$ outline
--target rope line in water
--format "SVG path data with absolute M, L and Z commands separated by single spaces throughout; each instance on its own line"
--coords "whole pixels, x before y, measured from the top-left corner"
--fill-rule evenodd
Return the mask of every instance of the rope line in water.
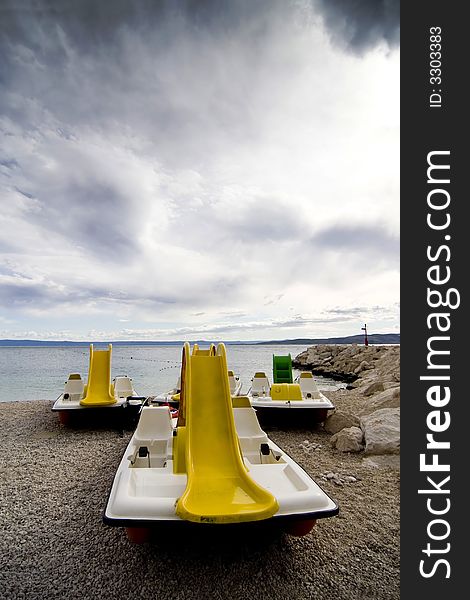
M 113 362 L 117 360 L 125 361 L 130 359 L 138 361 L 152 362 L 159 363 L 175 363 L 161 368 L 157 371 L 160 372 L 164 370 L 177 368 L 181 368 L 181 362 L 179 362 L 168 360 L 162 360 L 145 358 L 133 357 L 134 356 L 127 357 L 113 355 Z M 88 352 L 82 352 L 82 356 L 89 356 Z

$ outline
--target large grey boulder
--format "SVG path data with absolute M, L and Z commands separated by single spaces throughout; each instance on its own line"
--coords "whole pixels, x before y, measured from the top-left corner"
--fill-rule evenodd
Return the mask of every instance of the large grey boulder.
M 339 410 L 337 410 L 326 419 L 324 423 L 324 427 L 325 431 L 331 434 L 335 434 L 343 429 L 355 426 L 356 427 L 360 426 L 360 422 L 358 418 L 354 415 L 350 413 Z
M 354 369 L 354 373 L 357 374 L 365 370 L 371 369 L 373 367 L 372 366 L 368 361 L 364 360 Z
M 362 394 L 366 396 L 370 396 L 378 392 L 380 392 L 384 391 L 384 385 L 382 381 L 380 380 L 375 380 L 370 383 L 366 384 L 362 389 L 362 387 L 358 390 L 363 393 Z
M 400 470 L 400 455 L 393 455 L 389 454 L 387 455 L 370 455 L 364 458 L 362 462 L 363 466 L 370 468 L 377 469 L 393 469 Z
M 399 454 L 400 450 L 400 408 L 383 408 L 361 417 L 361 427 L 364 433 L 365 445 L 365 454 L 373 455 L 390 454 Z
M 376 394 L 368 399 L 364 407 L 359 414 L 361 416 L 373 413 L 375 411 L 386 408 L 395 408 L 400 407 L 400 387 L 394 387 L 383 391 L 383 392 Z
M 361 428 L 353 426 L 354 427 L 344 428 L 340 431 L 331 437 L 330 442 L 333 447 L 342 452 L 358 452 L 363 450 L 363 432 Z
M 400 382 L 398 381 L 385 381 L 383 385 L 385 390 L 391 388 L 396 387 L 400 387 Z

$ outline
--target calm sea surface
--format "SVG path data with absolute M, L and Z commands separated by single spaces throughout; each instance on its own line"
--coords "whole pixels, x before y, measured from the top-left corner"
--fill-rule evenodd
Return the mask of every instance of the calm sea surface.
M 81 373 L 83 380 L 87 378 L 89 355 L 88 347 L 0 347 L 0 402 L 11 401 L 44 399 L 55 400 L 63 390 L 64 383 L 71 372 Z M 126 375 L 132 377 L 137 394 L 144 396 L 155 395 L 174 387 L 180 371 L 182 347 L 178 346 L 114 346 L 112 357 L 112 377 Z M 292 359 L 307 348 L 303 346 L 283 345 L 231 345 L 226 347 L 229 368 L 239 375 L 243 384 L 242 391 L 247 392 L 255 371 L 265 371 L 272 381 L 272 356 L 291 354 Z M 320 389 L 332 390 L 342 386 L 333 380 L 316 378 Z M 96 349 L 107 346 L 95 345 Z

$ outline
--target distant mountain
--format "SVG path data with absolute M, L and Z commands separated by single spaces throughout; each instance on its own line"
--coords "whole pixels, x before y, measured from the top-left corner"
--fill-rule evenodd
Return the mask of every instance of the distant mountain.
M 185 341 L 118 341 L 109 340 L 107 341 L 65 341 L 59 340 L 55 341 L 43 340 L 16 340 L 0 339 L 0 347 L 4 346 L 15 347 L 87 347 L 92 343 L 97 346 L 102 346 L 111 343 L 115 346 L 182 346 Z M 226 341 L 225 345 L 256 344 L 256 341 L 251 342 L 243 341 Z M 191 341 L 191 345 L 196 344 L 204 346 L 210 345 L 211 341 L 203 340 Z
M 357 335 L 341 337 L 307 339 L 303 338 L 283 340 L 267 341 L 257 342 L 257 344 L 262 345 L 282 344 L 303 345 L 326 344 L 353 344 L 355 343 L 364 344 L 364 334 L 359 334 Z M 387 334 L 368 334 L 368 342 L 371 344 L 400 344 L 400 334 L 391 333 Z
M 64 341 L 60 340 L 56 341 L 32 340 L 0 340 L 0 346 L 31 347 L 88 347 L 92 343 L 97 346 L 111 343 L 116 346 L 181 346 L 184 342 L 174 341 L 163 342 L 145 341 L 94 341 L 86 342 Z
M 307 338 L 261 341 L 228 341 L 224 343 L 227 345 L 297 345 L 332 344 L 343 344 L 364 343 L 364 335 L 358 335 L 342 337 L 305 339 Z M 0 341 L 0 347 L 24 347 L 64 347 L 75 346 L 88 347 L 90 343 L 97 345 L 107 344 L 109 342 L 84 342 L 62 341 L 26 340 L 11 340 L 5 339 Z M 182 346 L 184 341 L 112 341 L 111 343 L 116 346 Z M 391 334 L 369 334 L 368 339 L 370 344 L 400 344 L 400 334 Z M 207 345 L 211 342 L 205 340 L 192 341 L 191 344 L 197 343 L 201 345 Z

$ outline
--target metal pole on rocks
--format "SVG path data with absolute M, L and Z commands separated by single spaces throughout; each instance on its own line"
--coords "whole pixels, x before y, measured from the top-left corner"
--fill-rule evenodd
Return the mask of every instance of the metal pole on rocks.
M 364 334 L 365 338 L 364 340 L 364 344 L 367 348 L 368 344 L 367 330 L 367 326 L 365 323 L 364 327 L 360 328 L 365 332 Z

